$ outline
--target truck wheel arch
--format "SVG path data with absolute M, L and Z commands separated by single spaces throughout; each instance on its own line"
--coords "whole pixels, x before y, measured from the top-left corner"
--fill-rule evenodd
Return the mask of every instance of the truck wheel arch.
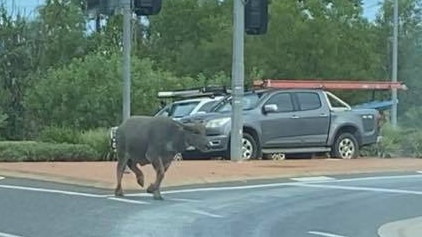
M 340 135 L 344 133 L 348 133 L 353 134 L 357 141 L 359 146 L 362 144 L 362 139 L 361 134 L 359 130 L 356 126 L 349 124 L 339 127 L 334 134 L 335 134 L 331 140 L 330 145 L 334 145 L 334 144 L 336 140 Z

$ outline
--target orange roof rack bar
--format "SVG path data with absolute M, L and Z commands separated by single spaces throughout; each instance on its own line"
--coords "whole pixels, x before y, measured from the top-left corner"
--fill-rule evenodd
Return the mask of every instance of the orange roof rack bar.
M 358 81 L 336 80 L 285 80 L 286 79 L 281 80 L 265 79 L 263 80 L 257 80 L 253 82 L 254 87 L 267 88 L 275 88 L 298 89 L 329 89 L 352 90 L 391 90 L 389 89 L 407 90 L 408 89 L 406 85 L 401 82 L 374 81 Z

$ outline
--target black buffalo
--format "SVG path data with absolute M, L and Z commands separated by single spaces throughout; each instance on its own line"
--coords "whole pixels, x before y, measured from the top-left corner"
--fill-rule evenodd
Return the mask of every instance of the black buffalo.
M 117 185 L 115 191 L 115 196 L 123 196 L 121 181 L 125 167 L 128 166 L 135 174 L 139 185 L 144 187 L 144 175 L 137 165 L 143 166 L 151 163 L 156 173 L 156 180 L 147 189 L 147 193 L 152 193 L 154 198 L 159 200 L 163 199 L 160 192 L 160 186 L 166 172 L 176 154 L 185 151 L 187 147 L 192 146 L 202 151 L 207 151 L 209 143 L 205 135 L 205 127 L 200 123 L 183 124 L 166 117 L 132 116 L 118 127 L 116 131 L 116 147 L 118 159 L 117 168 Z

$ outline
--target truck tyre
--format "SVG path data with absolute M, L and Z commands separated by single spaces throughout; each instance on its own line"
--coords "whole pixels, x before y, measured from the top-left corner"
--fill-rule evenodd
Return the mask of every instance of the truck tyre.
M 242 144 L 242 159 L 247 160 L 253 159 L 257 159 L 258 153 L 258 148 L 257 143 L 255 140 L 253 136 L 248 133 L 243 133 Z
M 359 153 L 359 146 L 357 140 L 353 134 L 346 132 L 342 133 L 341 133 L 337 136 L 332 148 L 331 155 L 332 157 L 344 159 L 353 159 L 357 157 Z

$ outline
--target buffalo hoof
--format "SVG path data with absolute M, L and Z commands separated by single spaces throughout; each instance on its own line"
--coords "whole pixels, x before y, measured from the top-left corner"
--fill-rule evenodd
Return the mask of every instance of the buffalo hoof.
M 154 193 L 156 190 L 156 186 L 155 188 L 154 184 L 152 184 L 147 188 L 146 192 L 149 193 Z
M 137 177 L 137 183 L 142 187 L 144 187 L 144 178 L 142 177 Z
M 121 197 L 124 196 L 123 193 L 124 192 L 120 189 L 121 190 L 115 190 L 115 196 Z
M 165 199 L 161 196 L 160 192 L 156 191 L 153 193 L 153 196 L 154 200 L 163 200 Z

